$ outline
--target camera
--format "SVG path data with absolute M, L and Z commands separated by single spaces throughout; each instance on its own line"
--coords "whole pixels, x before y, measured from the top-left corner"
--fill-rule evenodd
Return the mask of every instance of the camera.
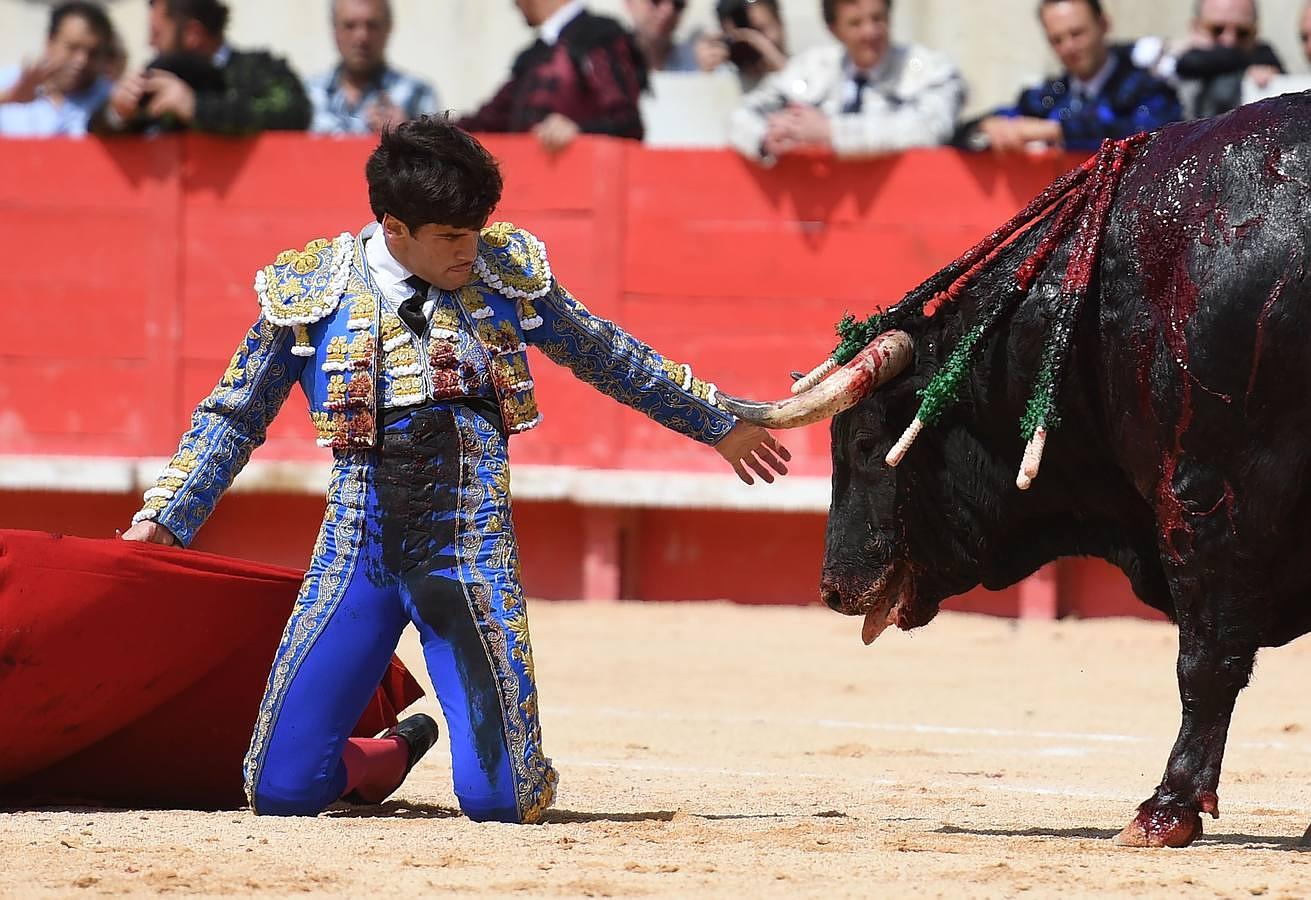
M 720 23 L 730 23 L 737 28 L 752 28 L 748 13 L 748 6 L 757 0 L 719 0 L 716 7 L 716 13 Z M 756 65 L 761 59 L 761 54 L 757 49 L 743 41 L 730 39 L 728 41 L 731 62 L 740 69 Z

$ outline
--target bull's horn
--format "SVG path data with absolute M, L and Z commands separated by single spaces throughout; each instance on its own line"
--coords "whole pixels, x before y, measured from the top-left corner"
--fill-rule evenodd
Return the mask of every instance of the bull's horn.
M 1038 473 L 1045 446 L 1047 435 L 1046 425 L 1040 425 L 1035 431 L 1024 452 L 1020 471 L 1017 477 L 1017 487 L 1021 490 L 1028 490 Z
M 853 406 L 874 389 L 893 378 L 910 363 L 913 353 L 913 340 L 905 331 L 890 331 L 881 335 L 849 362 L 816 386 L 800 394 L 780 401 L 762 402 L 741 399 L 721 394 L 718 399 L 720 405 L 740 419 L 766 427 L 785 428 L 800 427 L 829 418 Z

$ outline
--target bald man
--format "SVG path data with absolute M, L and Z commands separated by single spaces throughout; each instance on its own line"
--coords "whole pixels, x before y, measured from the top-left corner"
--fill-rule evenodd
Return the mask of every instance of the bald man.
M 1283 64 L 1271 46 L 1259 39 L 1259 12 L 1256 0 L 1197 0 L 1187 49 L 1178 56 L 1175 71 L 1185 108 L 1191 118 L 1203 118 L 1220 114 L 1240 106 L 1242 82 L 1247 77 L 1263 87 L 1276 75 L 1284 71 Z
M 312 132 L 331 134 L 371 134 L 421 116 L 440 112 L 438 97 L 431 84 L 390 67 L 387 58 L 387 46 L 395 23 L 390 0 L 333 0 L 331 23 L 340 61 L 333 69 L 307 81 L 306 90 L 313 107 Z

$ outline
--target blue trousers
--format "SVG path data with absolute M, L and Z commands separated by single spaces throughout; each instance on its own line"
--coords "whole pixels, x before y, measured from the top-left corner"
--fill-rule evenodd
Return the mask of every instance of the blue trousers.
M 247 796 L 258 814 L 315 815 L 339 798 L 346 784 L 341 750 L 380 680 L 406 623 L 414 623 L 421 637 L 425 661 L 445 717 L 452 756 L 454 788 L 462 810 L 475 821 L 533 822 L 552 803 L 557 776 L 542 748 L 526 608 L 520 584 L 518 550 L 511 522 L 508 463 L 504 438 L 492 424 L 462 404 L 421 410 L 389 427 L 377 451 L 339 453 L 334 467 L 323 525 L 296 604 L 278 649 L 244 765 Z

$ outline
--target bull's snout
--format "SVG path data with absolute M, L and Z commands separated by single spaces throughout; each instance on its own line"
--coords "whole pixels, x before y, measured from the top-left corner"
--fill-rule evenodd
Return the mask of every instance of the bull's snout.
M 830 583 L 825 582 L 820 585 L 820 593 L 822 601 L 832 610 L 838 612 L 843 612 L 841 594 L 837 587 Z

